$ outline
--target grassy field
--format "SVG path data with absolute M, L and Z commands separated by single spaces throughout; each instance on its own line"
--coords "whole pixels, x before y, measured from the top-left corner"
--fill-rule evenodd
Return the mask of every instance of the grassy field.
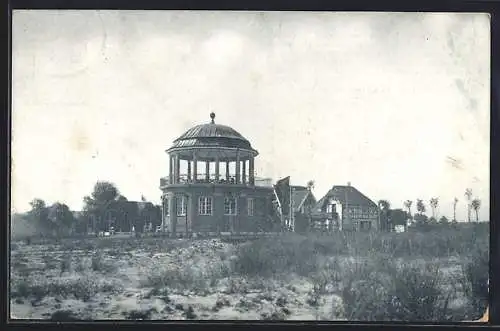
M 289 234 L 242 243 L 223 242 L 217 239 L 191 240 L 155 238 L 103 239 L 64 239 L 57 243 L 16 241 L 11 242 L 11 318 L 20 318 L 62 320 L 83 319 L 151 319 L 174 320 L 184 319 L 295 320 L 432 321 L 462 321 L 480 317 L 486 306 L 487 295 L 489 224 L 476 225 L 440 227 L 427 232 L 391 233 L 387 234 L 341 233 L 329 236 Z

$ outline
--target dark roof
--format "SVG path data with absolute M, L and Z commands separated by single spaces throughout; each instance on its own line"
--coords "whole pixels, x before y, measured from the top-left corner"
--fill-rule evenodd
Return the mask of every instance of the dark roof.
M 308 191 L 300 190 L 298 191 L 293 191 L 293 206 L 294 210 L 298 210 L 299 209 L 301 204 L 307 196 L 308 195 Z
M 305 186 L 292 185 L 291 187 L 295 190 L 307 190 L 309 189 Z
M 358 190 L 352 186 L 333 186 L 331 190 L 327 192 L 325 196 L 318 201 L 315 207 L 316 212 L 319 208 L 323 209 L 324 205 L 328 199 L 333 198 L 340 201 L 343 204 L 347 204 L 352 205 L 377 207 L 376 203 L 363 194 Z
M 310 192 L 307 188 L 303 190 L 293 190 L 293 205 L 294 211 L 298 211 L 302 205 L 306 200 L 308 196 L 311 196 L 315 204 L 316 200 L 314 196 L 311 191 Z
M 239 132 L 228 126 L 214 123 L 215 114 L 211 113 L 212 121 L 209 123 L 197 125 L 188 130 L 174 141 L 172 147 L 169 149 L 191 147 L 226 147 L 253 150 L 249 141 L 242 136 Z

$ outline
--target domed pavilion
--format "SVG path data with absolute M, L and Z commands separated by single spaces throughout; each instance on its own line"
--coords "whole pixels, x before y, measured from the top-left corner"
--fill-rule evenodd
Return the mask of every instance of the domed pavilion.
M 260 179 L 255 177 L 255 158 L 259 155 L 249 141 L 231 127 L 215 123 L 215 114 L 211 113 L 209 123 L 194 126 L 174 141 L 172 146 L 166 150 L 169 157 L 169 175 L 160 179 L 160 188 L 162 192 L 162 230 L 174 234 L 190 235 L 194 233 L 215 235 L 226 232 L 237 233 L 272 231 L 273 223 L 269 214 L 272 209 L 273 187 L 270 179 Z

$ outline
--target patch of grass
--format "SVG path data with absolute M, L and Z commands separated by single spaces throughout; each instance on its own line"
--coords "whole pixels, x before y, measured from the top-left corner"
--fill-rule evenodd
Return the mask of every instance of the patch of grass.
M 219 297 L 216 301 L 214 307 L 213 305 L 212 311 L 219 311 L 221 308 L 226 307 L 230 307 L 231 305 L 230 301 L 226 298 Z
M 68 253 L 64 255 L 60 262 L 60 268 L 61 274 L 65 273 L 66 272 L 70 272 L 72 269 L 72 256 Z
M 122 314 L 126 316 L 124 317 L 128 320 L 150 320 L 153 313 L 153 312 L 157 312 L 156 308 L 152 307 L 152 308 L 145 310 L 134 310 L 127 312 L 123 312 Z
M 169 267 L 155 266 L 150 269 L 145 280 L 141 284 L 147 287 L 162 288 L 166 287 L 181 290 L 188 290 L 201 291 L 207 287 L 207 280 L 202 273 L 188 265 L 186 266 L 175 266 Z
M 233 269 L 236 273 L 247 276 L 270 276 L 291 271 L 301 275 L 306 275 L 317 270 L 317 259 L 319 255 L 315 248 L 314 244 L 306 238 L 299 236 L 291 235 L 271 239 L 267 238 L 260 239 L 240 246 L 237 251 L 237 259 L 233 264 Z
M 194 312 L 194 308 L 192 306 L 188 306 L 186 310 L 184 311 L 183 315 L 186 319 L 191 320 L 192 320 L 197 318 L 197 314 Z
M 471 258 L 462 264 L 462 273 L 458 279 L 459 283 L 459 288 L 464 295 L 469 304 L 469 313 L 466 319 L 477 319 L 482 316 L 488 304 L 488 288 L 487 284 L 489 276 L 489 252 L 483 249 L 477 249 L 472 254 Z
M 103 256 L 102 252 L 98 252 L 92 257 L 91 264 L 91 269 L 94 271 L 106 273 L 112 273 L 116 271 L 117 269 L 116 265 L 106 261 Z
M 406 263 L 399 265 L 395 263 L 386 263 L 382 266 L 375 263 L 361 262 L 347 269 L 343 276 L 344 280 L 340 294 L 344 305 L 343 309 L 348 320 L 371 321 L 405 321 L 409 322 L 430 321 L 443 321 L 447 315 L 447 310 L 450 294 L 444 293 L 441 284 L 442 276 L 437 266 L 429 263 L 422 266 Z
M 51 314 L 50 319 L 52 321 L 61 321 L 59 322 L 67 321 L 71 321 L 82 320 L 76 314 L 69 310 L 58 310 Z
M 25 279 L 18 280 L 11 283 L 11 298 L 33 298 L 34 302 L 38 302 L 49 296 L 51 297 L 74 298 L 85 302 L 89 301 L 98 293 L 116 293 L 122 289 L 120 285 L 108 282 L 100 282 L 90 277 L 82 277 L 74 279 L 51 280 L 41 277 Z

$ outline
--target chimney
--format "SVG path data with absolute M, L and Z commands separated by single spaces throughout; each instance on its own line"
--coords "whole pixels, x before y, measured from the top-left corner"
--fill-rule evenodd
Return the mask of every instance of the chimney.
M 351 187 L 349 186 L 351 186 L 351 182 L 349 182 L 351 181 L 347 182 L 347 186 Z

